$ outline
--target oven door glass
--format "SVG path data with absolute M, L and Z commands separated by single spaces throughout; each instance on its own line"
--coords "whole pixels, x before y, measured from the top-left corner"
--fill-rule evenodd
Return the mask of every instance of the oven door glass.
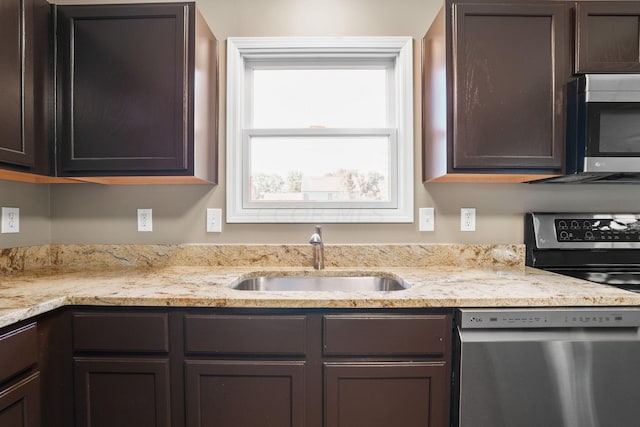
M 587 106 L 587 156 L 592 157 L 640 157 L 640 103 L 632 102 L 588 102 Z

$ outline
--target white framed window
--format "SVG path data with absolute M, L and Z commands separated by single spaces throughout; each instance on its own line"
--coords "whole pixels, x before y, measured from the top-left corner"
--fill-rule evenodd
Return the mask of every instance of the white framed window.
M 228 38 L 227 47 L 227 221 L 231 223 L 294 223 L 413 222 L 413 81 L 412 39 L 408 37 L 360 37 L 286 38 Z

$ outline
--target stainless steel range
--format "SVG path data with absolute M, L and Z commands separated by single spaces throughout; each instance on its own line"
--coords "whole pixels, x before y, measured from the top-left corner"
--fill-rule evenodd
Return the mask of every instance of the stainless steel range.
M 611 285 L 636 292 L 640 292 L 640 214 L 595 214 L 573 213 L 554 214 L 546 213 L 530 213 L 525 216 L 526 265 L 603 284 Z

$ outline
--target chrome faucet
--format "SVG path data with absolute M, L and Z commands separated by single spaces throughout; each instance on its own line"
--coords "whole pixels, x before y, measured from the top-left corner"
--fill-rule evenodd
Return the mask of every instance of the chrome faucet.
M 311 235 L 309 242 L 313 247 L 314 261 L 313 265 L 314 269 L 320 270 L 324 269 L 324 245 L 322 239 L 321 226 L 316 224 L 315 229 L 315 233 Z

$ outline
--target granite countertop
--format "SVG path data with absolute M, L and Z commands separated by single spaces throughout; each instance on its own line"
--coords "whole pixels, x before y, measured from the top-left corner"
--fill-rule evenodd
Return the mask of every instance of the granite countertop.
M 610 287 L 525 267 L 486 268 L 482 267 L 440 266 L 414 268 L 404 267 L 328 268 L 319 272 L 307 267 L 256 267 L 162 266 L 161 267 L 75 268 L 52 267 L 0 276 L 0 326 L 5 326 L 66 305 L 194 307 L 295 308 L 417 308 L 440 307 L 529 307 L 552 306 L 640 306 L 640 295 Z M 244 291 L 231 289 L 230 285 L 244 276 L 269 275 L 357 275 L 362 274 L 398 277 L 411 286 L 407 290 L 384 292 L 352 292 L 348 290 L 333 292 L 312 292 L 300 291 L 278 292 Z

